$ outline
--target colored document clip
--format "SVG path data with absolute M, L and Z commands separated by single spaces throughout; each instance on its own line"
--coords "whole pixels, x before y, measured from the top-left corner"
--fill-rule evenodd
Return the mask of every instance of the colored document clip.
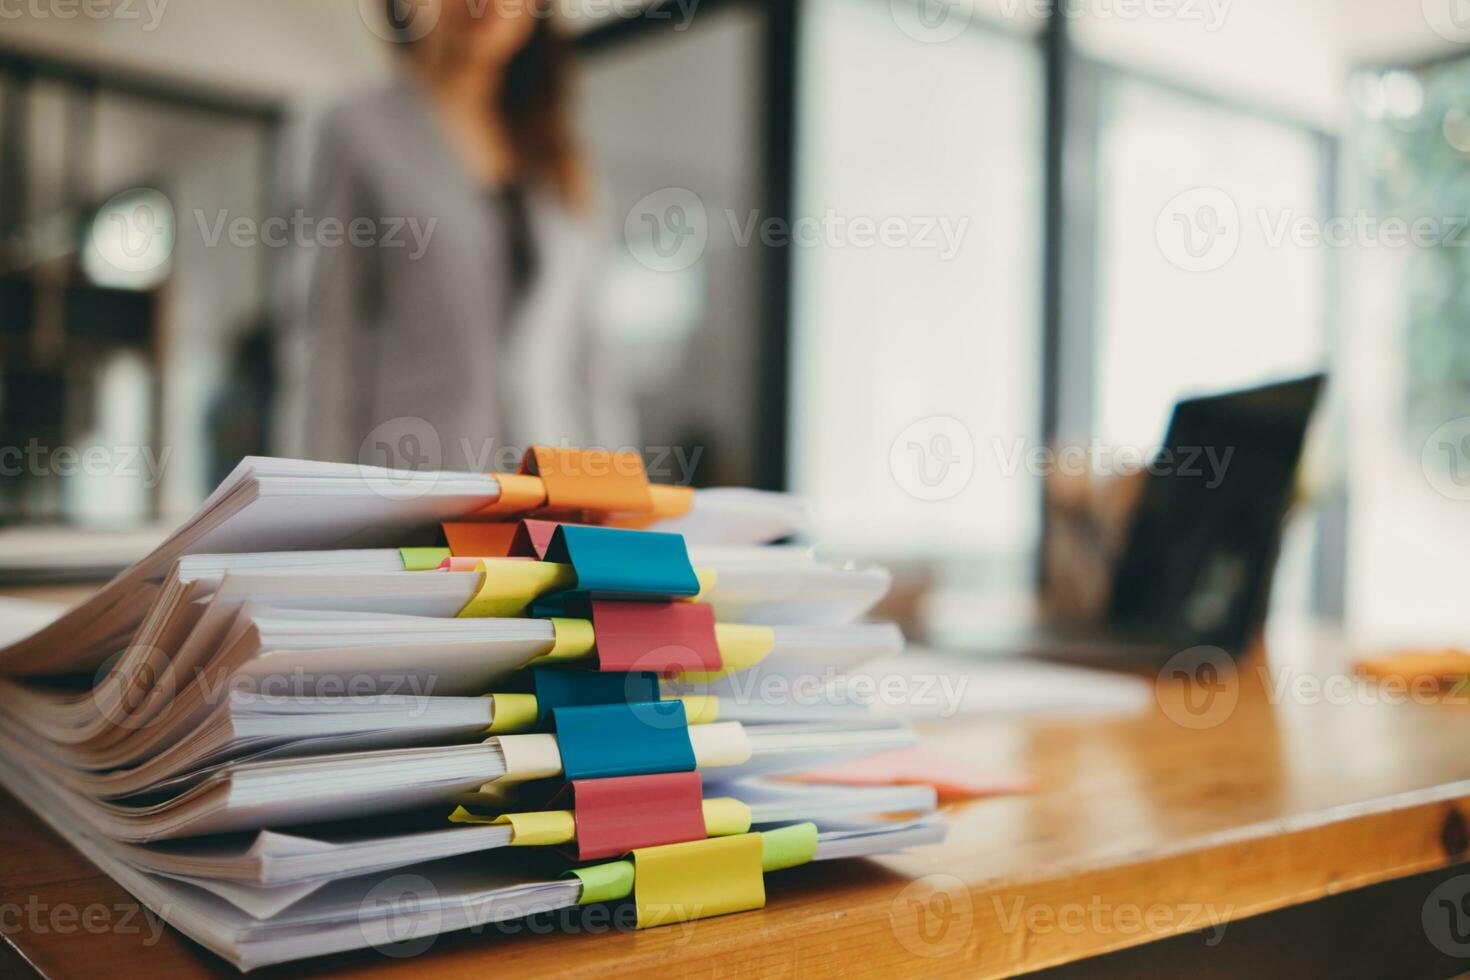
M 584 665 L 595 661 L 601 671 L 650 671 L 700 684 L 754 667 L 769 655 L 775 644 L 774 630 L 765 626 L 713 622 L 713 607 L 700 603 L 624 603 L 596 601 L 582 604 L 596 620 L 552 616 L 553 647 L 532 663 L 546 661 Z M 645 609 L 654 622 L 641 618 Z
M 495 693 L 490 696 L 493 702 L 493 719 L 486 733 L 493 735 L 529 733 L 547 727 L 551 710 L 564 705 L 544 703 L 537 694 L 515 693 Z M 650 674 L 655 690 L 651 696 L 643 696 L 643 681 L 635 675 L 588 674 L 598 678 L 612 678 L 617 687 L 609 688 L 576 691 L 577 703 L 565 706 L 584 706 L 593 704 L 644 703 L 650 700 L 661 700 L 663 693 L 658 687 L 656 676 Z M 715 724 L 719 719 L 720 698 L 712 695 L 683 695 L 676 698 L 684 705 L 688 725 L 695 726 Z M 636 693 L 638 700 L 631 700 Z
M 441 525 L 448 546 L 447 551 L 455 557 L 497 558 L 510 556 L 512 543 L 519 527 L 519 523 L 447 522 Z
M 601 521 L 614 520 L 636 526 L 656 520 L 687 514 L 693 499 L 692 488 L 650 484 L 640 455 L 635 452 L 612 452 L 607 450 L 536 446 L 529 449 L 523 456 L 518 474 L 495 473 L 501 492 L 496 501 L 476 511 L 476 517 L 504 517 L 539 512 L 586 515 Z
M 597 598 L 630 599 L 670 599 L 696 596 L 700 591 L 700 582 L 690 562 L 683 538 L 677 534 L 575 525 L 558 525 L 544 554 L 545 563 L 563 563 L 572 567 L 575 583 L 565 593 L 546 597 L 533 608 L 534 615 L 562 615 L 568 603 Z
M 584 887 L 578 904 L 613 901 L 633 896 L 639 929 L 761 908 L 765 905 L 764 873 L 810 862 L 817 851 L 818 833 L 815 824 L 799 823 L 776 830 L 634 849 L 631 859 L 571 870 L 565 875 L 579 879 Z
M 641 456 L 635 452 L 611 452 L 607 450 L 536 446 L 528 449 L 521 462 L 521 474 L 540 477 L 546 496 L 546 509 L 559 512 L 598 511 L 610 513 L 647 514 L 654 512 L 648 479 Z
M 539 667 L 531 669 L 532 689 L 537 705 L 538 722 L 546 723 L 552 711 L 560 708 L 599 705 L 655 702 L 661 700 L 658 676 L 650 672 L 605 673 L 550 667 Z
M 563 522 L 525 519 L 507 523 L 467 522 L 447 522 L 441 525 L 448 545 L 448 552 L 457 557 L 518 557 L 543 559 L 556 529 Z
M 698 683 L 746 670 L 761 662 L 774 649 L 775 635 L 771 627 L 713 622 L 713 607 L 697 602 L 663 603 L 622 603 L 598 600 L 580 604 L 593 619 L 554 616 L 550 619 L 553 629 L 553 647 L 537 660 L 583 664 L 595 658 L 598 668 L 605 671 L 646 670 Z
M 560 524 L 553 521 L 526 519 L 518 523 L 510 544 L 509 556 L 514 557 L 524 557 L 545 560 L 547 552 L 550 548 L 556 531 Z
M 457 614 L 458 618 L 509 617 L 522 615 L 530 604 L 540 596 L 559 593 L 574 585 L 576 580 L 572 568 L 563 564 L 506 559 L 486 559 L 476 562 L 481 577 L 476 593 Z
M 568 780 L 673 772 L 692 771 L 697 767 L 694 749 L 690 741 L 685 708 L 680 701 L 659 701 L 631 704 L 594 705 L 556 708 L 549 714 L 555 730 L 564 774 Z
M 605 671 L 652 671 L 666 676 L 685 671 L 717 672 L 723 668 L 723 661 L 716 637 L 713 608 L 707 604 L 694 602 L 629 602 L 594 600 L 590 603 L 599 669 Z
M 703 839 L 710 835 L 706 824 L 701 776 L 693 771 L 607 779 L 573 780 L 565 792 L 577 819 L 577 857 L 581 860 L 608 858 L 642 847 Z M 749 828 L 749 808 L 745 812 L 745 830 Z
M 519 558 L 571 564 L 579 586 L 571 596 L 557 598 L 557 611 L 566 611 L 573 598 L 602 593 L 620 597 L 695 596 L 702 588 L 681 536 L 526 519 L 514 525 L 486 524 L 447 524 L 443 526 L 455 559 L 469 556 Z M 679 628 L 671 618 L 665 629 Z
M 517 564 L 567 565 L 571 579 L 565 595 L 546 597 L 555 610 L 537 615 L 559 615 L 569 601 L 602 597 L 622 599 L 666 599 L 694 597 L 701 591 L 701 583 L 691 564 L 683 538 L 678 534 L 544 522 L 524 522 L 520 525 L 458 525 L 462 528 L 510 528 L 512 541 L 506 545 L 504 559 L 486 557 L 486 561 L 502 561 Z M 457 558 L 464 542 L 455 543 L 450 544 Z M 522 558 L 541 557 L 541 562 L 522 562 Z
M 456 557 L 514 557 L 544 560 L 556 529 L 563 524 L 578 522 L 532 519 L 528 518 L 517 521 L 500 523 L 474 522 L 447 522 L 441 525 L 448 545 L 447 551 Z
M 584 654 L 591 654 L 592 623 L 586 621 L 590 613 L 590 595 L 577 589 L 579 581 L 576 567 L 564 562 L 540 561 L 506 558 L 467 559 L 451 558 L 439 566 L 455 572 L 473 571 L 481 575 L 475 594 L 457 614 L 459 618 L 520 616 L 528 614 L 555 620 L 584 621 L 582 627 L 589 642 Z M 702 590 L 713 587 L 713 572 L 693 573 L 694 577 L 695 591 L 687 599 L 697 599 Z M 638 576 L 635 568 L 627 577 L 631 581 Z M 621 595 L 623 599 L 635 598 L 642 599 L 641 595 Z M 742 627 L 748 631 L 760 627 Z M 605 531 L 600 528 L 588 528 L 594 531 Z
M 449 818 L 454 823 L 505 824 L 512 828 L 511 846 L 575 845 L 571 852 L 578 860 L 593 860 L 616 856 L 643 847 L 745 833 L 750 829 L 750 809 L 739 800 L 723 797 L 703 799 L 700 775 L 691 772 L 573 781 L 551 802 L 571 805 L 569 809 L 502 814 L 492 817 L 480 816 L 459 806 Z
M 528 671 L 531 689 L 529 693 L 500 692 L 489 695 L 493 700 L 493 717 L 488 732 L 496 735 L 528 732 L 548 726 L 551 712 L 559 708 L 598 705 L 634 704 L 660 701 L 664 698 L 659 676 L 652 672 L 600 672 L 553 666 L 534 666 Z M 719 698 L 708 695 L 684 695 L 677 699 L 684 704 L 687 722 L 691 725 L 710 724 L 718 720 Z
M 750 760 L 753 748 L 740 722 L 719 722 L 687 727 L 683 702 L 669 701 L 650 704 L 574 707 L 552 711 L 552 721 L 562 729 L 557 733 L 491 735 L 485 742 L 497 746 L 502 760 L 501 772 L 473 793 L 464 794 L 465 800 L 501 805 L 518 784 L 554 778 L 601 778 L 737 766 Z
M 431 570 L 439 568 L 443 561 L 451 556 L 451 549 L 441 547 L 406 547 L 399 549 L 405 570 L 414 571 Z

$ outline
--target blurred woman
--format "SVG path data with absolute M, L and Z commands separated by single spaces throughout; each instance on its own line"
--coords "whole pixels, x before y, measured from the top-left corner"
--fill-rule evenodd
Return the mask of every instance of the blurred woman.
M 508 465 L 492 453 L 526 442 L 624 445 L 632 440 L 631 409 L 609 379 L 609 358 L 598 350 L 585 315 L 603 258 L 588 170 L 571 134 L 568 46 L 536 0 L 448 0 L 427 6 L 384 0 L 400 56 L 396 83 L 333 108 L 320 128 L 308 218 L 320 232 L 299 250 L 306 266 L 282 372 L 289 380 L 277 440 L 286 451 L 323 459 L 415 467 L 479 470 Z M 416 19 L 394 19 L 405 10 L 438 17 L 426 33 Z M 326 220 L 347 231 L 346 241 L 328 245 Z

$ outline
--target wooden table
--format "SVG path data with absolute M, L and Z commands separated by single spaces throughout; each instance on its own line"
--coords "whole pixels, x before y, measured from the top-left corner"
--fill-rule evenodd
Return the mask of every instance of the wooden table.
M 659 971 L 800 977 L 835 972 L 907 976 L 1011 974 L 1082 959 L 1461 862 L 1470 843 L 1470 712 L 1464 704 L 1384 703 L 1382 691 L 1350 685 L 1314 695 L 1302 669 L 1257 657 L 1232 678 L 1163 676 L 1148 714 L 1128 719 L 1052 721 L 953 720 L 928 732 L 938 749 L 991 765 L 1000 773 L 1031 772 L 1040 782 L 1035 794 L 955 804 L 948 843 L 882 859 L 810 866 L 768 877 L 768 906 L 761 911 L 638 933 L 582 929 L 508 935 L 498 930 L 441 936 L 431 949 L 406 962 L 373 952 L 334 957 L 275 973 L 463 977 L 501 973 L 601 977 Z M 231 975 L 232 969 L 171 930 L 151 942 L 147 930 L 45 928 L 18 921 L 25 906 L 128 908 L 129 898 L 10 798 L 4 798 L 0 909 L 14 967 L 22 960 L 47 977 Z

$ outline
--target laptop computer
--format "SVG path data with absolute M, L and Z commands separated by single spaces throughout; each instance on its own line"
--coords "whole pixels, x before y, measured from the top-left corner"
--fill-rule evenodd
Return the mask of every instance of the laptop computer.
M 1147 472 L 1132 522 L 1113 570 L 1111 593 L 1101 622 L 1047 624 L 1010 652 L 1076 659 L 1160 660 L 1194 646 L 1214 646 L 1236 654 L 1247 650 L 1263 625 L 1282 529 L 1309 424 L 1326 380 L 1321 373 L 1261 386 L 1182 400 L 1175 405 L 1162 447 Z

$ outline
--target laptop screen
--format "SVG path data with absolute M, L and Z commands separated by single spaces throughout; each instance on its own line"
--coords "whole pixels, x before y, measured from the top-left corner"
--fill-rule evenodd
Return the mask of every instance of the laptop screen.
M 1243 651 L 1263 621 L 1282 528 L 1308 424 L 1326 377 L 1317 374 L 1281 383 L 1182 401 L 1176 405 L 1161 452 L 1153 459 L 1136 515 L 1116 571 L 1109 611 L 1110 624 L 1122 631 L 1182 648 L 1205 644 Z

